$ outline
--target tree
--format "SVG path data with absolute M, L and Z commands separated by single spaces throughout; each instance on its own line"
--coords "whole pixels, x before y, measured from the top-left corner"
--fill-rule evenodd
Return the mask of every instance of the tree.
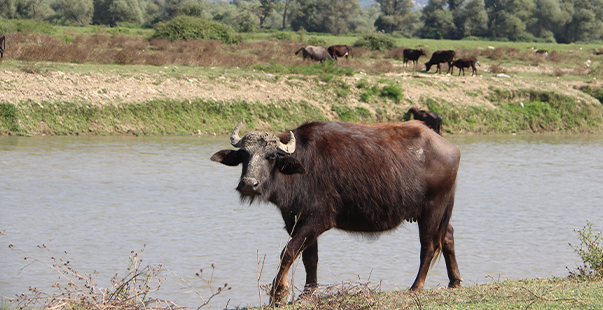
M 94 5 L 93 24 L 101 24 L 115 26 L 120 22 L 142 23 L 142 11 L 137 0 L 94 0 Z
M 454 16 L 447 6 L 446 2 L 442 0 L 429 0 L 428 4 L 422 9 L 422 20 L 424 24 L 421 30 L 421 37 L 437 39 L 447 39 L 452 38 L 455 31 L 456 31 L 456 27 L 454 23 Z
M 411 0 L 376 0 L 376 2 L 380 4 L 382 14 L 379 17 L 375 22 L 376 29 L 391 33 L 401 29 L 408 21 L 411 15 L 411 11 L 414 6 L 414 2 Z
M 487 35 L 488 25 L 488 16 L 486 12 L 485 7 L 484 0 L 470 0 L 463 9 L 464 22 L 461 29 L 463 37 L 468 36 L 475 36 L 482 37 Z
M 529 27 L 530 32 L 537 37 L 544 38 L 550 38 L 554 40 L 554 33 L 558 32 L 563 27 L 571 20 L 569 16 L 562 13 L 560 3 L 555 0 L 535 0 L 535 6 L 532 14 L 534 18 L 534 22 Z
M 264 29 L 264 24 L 267 18 L 271 16 L 274 12 L 276 8 L 278 8 L 279 4 L 278 0 L 260 0 L 259 11 L 259 19 L 260 23 L 259 24 L 260 29 Z
M 322 19 L 325 26 L 325 30 L 330 33 L 336 35 L 347 33 L 349 31 L 350 27 L 349 23 L 353 17 L 359 15 L 360 6 L 358 0 L 324 0 L 323 2 Z
M 13 0 L 0 0 L 0 17 L 3 18 L 13 18 L 15 13 L 15 1 Z
M 485 7 L 488 14 L 489 30 L 490 37 L 505 38 L 515 41 L 516 40 L 524 40 L 532 35 L 526 32 L 526 24 L 532 16 L 532 12 L 534 7 L 534 2 L 531 0 L 485 0 Z
M 88 25 L 91 23 L 94 9 L 92 0 L 56 0 L 55 5 L 55 11 L 61 15 L 63 19 L 72 21 L 77 23 L 82 26 Z

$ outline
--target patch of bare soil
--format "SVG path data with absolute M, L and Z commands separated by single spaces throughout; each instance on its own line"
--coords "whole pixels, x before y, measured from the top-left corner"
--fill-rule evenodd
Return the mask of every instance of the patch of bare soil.
M 217 77 L 199 76 L 175 77 L 163 74 L 135 73 L 127 76 L 102 73 L 92 73 L 86 74 L 57 71 L 49 71 L 41 73 L 30 73 L 2 70 L 0 74 L 0 102 L 17 103 L 30 100 L 37 103 L 50 102 L 88 102 L 98 105 L 118 105 L 122 103 L 139 103 L 157 99 L 167 99 L 182 100 L 200 98 L 222 101 L 242 100 L 266 103 L 288 100 L 295 102 L 304 101 L 320 107 L 327 115 L 331 114 L 331 103 L 338 102 L 354 105 L 368 106 L 358 100 L 361 90 L 355 87 L 359 81 L 365 79 L 372 83 L 378 83 L 382 76 L 369 76 L 362 74 L 343 78 L 351 87 L 351 95 L 340 97 L 333 93 L 333 88 L 324 87 L 328 84 L 313 77 L 296 76 L 275 78 L 273 75 L 261 73 L 251 76 L 224 75 Z M 516 76 L 511 73 L 499 76 L 491 74 L 474 77 L 426 74 L 420 73 L 398 73 L 385 75 L 386 81 L 397 83 L 404 91 L 405 105 L 418 105 L 423 97 L 438 98 L 462 106 L 470 105 L 493 106 L 488 97 L 495 88 L 512 90 L 530 88 L 552 91 L 583 98 L 588 101 L 594 99 L 573 88 L 575 83 L 554 81 L 554 79 L 543 80 Z

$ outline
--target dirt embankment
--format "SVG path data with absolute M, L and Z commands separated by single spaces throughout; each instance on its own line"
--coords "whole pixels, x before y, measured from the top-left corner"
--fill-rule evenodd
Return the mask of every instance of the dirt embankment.
M 300 76 L 276 76 L 259 72 L 249 75 L 222 74 L 218 75 L 174 76 L 160 72 L 156 74 L 141 73 L 121 74 L 112 74 L 95 72 L 86 74 L 60 71 L 48 71 L 41 73 L 1 70 L 0 75 L 1 86 L 0 102 L 17 103 L 30 100 L 37 103 L 50 102 L 88 102 L 99 105 L 117 105 L 121 103 L 137 103 L 157 99 L 167 99 L 182 100 L 197 98 L 204 98 L 222 101 L 241 100 L 256 102 L 274 102 L 285 100 L 296 102 L 305 101 L 329 111 L 333 102 L 344 102 L 349 105 L 369 106 L 359 100 L 360 90 L 355 87 L 360 80 L 367 80 L 372 83 L 395 83 L 404 90 L 405 105 L 418 105 L 422 97 L 438 98 L 459 106 L 470 105 L 493 106 L 488 98 L 494 89 L 505 89 L 510 90 L 535 88 L 539 90 L 553 91 L 576 97 L 580 100 L 591 101 L 595 99 L 573 88 L 581 82 L 565 82 L 553 79 L 539 79 L 517 76 L 509 76 L 481 75 L 477 77 L 463 77 L 414 73 L 390 74 L 383 76 L 368 76 L 361 73 L 354 76 L 340 78 L 349 85 L 351 94 L 343 97 L 332 94 L 333 89 L 325 87 L 326 83 L 314 77 Z

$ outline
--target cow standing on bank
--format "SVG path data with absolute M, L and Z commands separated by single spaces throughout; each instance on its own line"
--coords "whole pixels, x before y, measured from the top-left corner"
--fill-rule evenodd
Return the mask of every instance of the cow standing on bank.
M 321 63 L 326 59 L 334 60 L 332 56 L 331 56 L 326 48 L 322 46 L 314 46 L 308 45 L 310 46 L 303 47 L 298 50 L 295 54 L 296 56 L 301 50 L 302 52 L 303 58 L 304 60 L 308 58 L 316 61 L 320 61 Z
M 425 73 L 429 71 L 432 65 L 436 65 L 437 67 L 435 74 L 436 73 L 441 72 L 440 62 L 441 63 L 446 63 L 448 64 L 448 68 L 447 73 L 448 74 L 452 68 L 452 64 L 454 60 L 455 54 L 455 52 L 451 50 L 447 50 L 443 51 L 437 51 L 433 53 L 430 60 L 426 63 L 425 64 L 426 69 Z
M 421 121 L 441 136 L 443 117 L 437 113 L 424 111 L 425 110 L 420 110 L 415 107 L 409 109 L 408 113 L 413 115 L 414 119 Z
M 336 60 L 340 57 L 344 57 L 348 60 L 348 56 L 352 56 L 352 47 L 345 45 L 335 45 L 328 47 L 328 51 L 332 58 Z
M 3 55 L 6 47 L 5 46 L 6 39 L 4 35 L 2 34 L 0 34 L 0 59 L 3 59 Z
M 411 290 L 422 291 L 431 263 L 442 253 L 446 263 L 450 287 L 459 287 L 462 281 L 455 255 L 453 228 L 449 223 L 454 205 L 455 183 L 460 160 L 460 151 L 457 147 L 417 120 L 401 123 L 389 123 L 364 125 L 339 122 L 309 122 L 289 132 L 277 135 L 265 132 L 249 132 L 241 138 L 239 134 L 241 123 L 233 130 L 230 141 L 238 150 L 222 150 L 212 155 L 211 160 L 230 166 L 242 165 L 242 172 L 237 188 L 242 201 L 272 202 L 280 210 L 287 231 L 292 237 L 281 253 L 281 263 L 270 292 L 272 306 L 286 302 L 290 290 L 287 279 L 288 271 L 300 253 L 306 272 L 305 290 L 301 295 L 310 294 L 317 288 L 318 238 L 322 233 L 334 228 L 350 232 L 373 235 L 393 230 L 406 220 L 418 221 L 421 248 L 419 270 Z
M 426 56 L 426 53 L 424 49 L 404 49 L 403 52 L 403 63 L 406 67 L 408 64 L 409 59 L 413 65 L 417 63 L 419 58 L 422 56 Z
M 475 75 L 476 77 L 477 75 L 476 63 L 477 64 L 479 65 L 479 63 L 475 57 L 467 57 L 469 58 L 464 58 L 456 60 L 453 63 L 453 67 L 455 67 L 459 68 L 459 77 L 461 73 L 462 70 L 463 76 L 465 76 L 465 71 L 464 73 L 465 68 L 470 68 L 472 69 L 471 76 Z M 453 72 L 450 73 L 453 74 Z

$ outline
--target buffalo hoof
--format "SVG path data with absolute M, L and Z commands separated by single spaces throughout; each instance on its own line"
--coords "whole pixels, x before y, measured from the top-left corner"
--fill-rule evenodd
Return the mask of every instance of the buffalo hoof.
M 271 292 L 270 301 L 269 303 L 270 307 L 279 307 L 287 304 L 288 301 L 289 291 L 286 287 L 284 288 L 277 288 L 275 291 Z
M 312 298 L 318 287 L 317 285 L 306 285 L 304 288 L 303 292 L 299 295 L 299 299 L 307 299 Z
M 453 280 L 455 281 L 450 281 L 448 287 L 451 288 L 458 288 L 462 287 L 461 282 L 463 281 L 461 280 Z

